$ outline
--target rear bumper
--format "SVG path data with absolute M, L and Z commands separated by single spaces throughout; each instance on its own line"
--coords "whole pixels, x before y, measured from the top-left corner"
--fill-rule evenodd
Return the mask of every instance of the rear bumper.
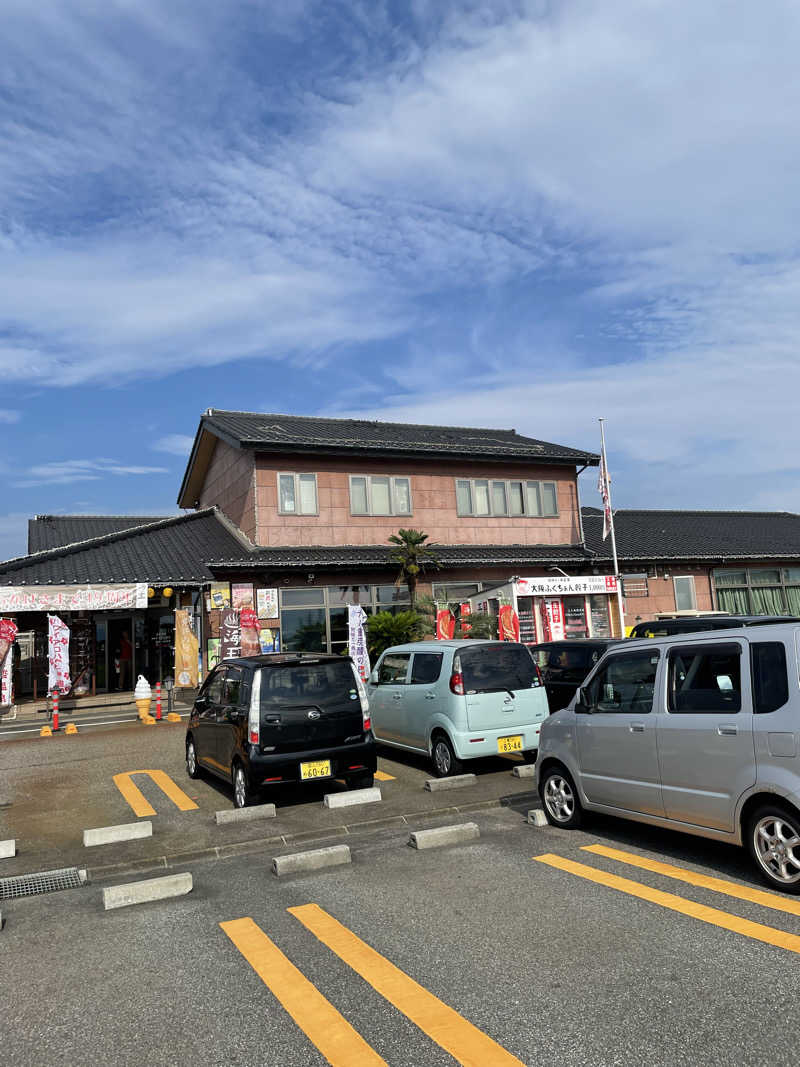
M 331 778 L 374 772 L 377 768 L 376 746 L 371 735 L 368 740 L 333 748 L 329 747 L 293 752 L 267 753 L 259 752 L 256 746 L 250 746 L 249 764 L 253 785 L 301 782 L 300 764 L 313 761 L 331 760 Z
M 542 722 L 537 723 L 509 726 L 502 730 L 457 732 L 451 736 L 457 755 L 460 759 L 467 759 L 499 755 L 498 741 L 502 738 L 522 736 L 522 752 L 538 749 Z

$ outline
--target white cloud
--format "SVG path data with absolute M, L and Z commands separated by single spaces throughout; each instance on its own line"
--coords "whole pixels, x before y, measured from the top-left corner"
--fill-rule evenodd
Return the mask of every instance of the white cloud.
M 32 466 L 25 471 L 22 479 L 14 483 L 14 488 L 27 488 L 49 484 L 69 484 L 78 482 L 97 481 L 107 476 L 149 475 L 153 474 L 168 473 L 167 468 L 123 464 L 109 459 L 92 460 L 76 459 L 51 462 Z
M 21 420 L 21 412 L 9 409 L 0 409 L 0 424 L 14 424 Z
M 154 450 L 168 453 L 183 457 L 188 457 L 190 451 L 194 440 L 192 436 L 180 434 L 169 434 L 159 439 L 150 446 Z

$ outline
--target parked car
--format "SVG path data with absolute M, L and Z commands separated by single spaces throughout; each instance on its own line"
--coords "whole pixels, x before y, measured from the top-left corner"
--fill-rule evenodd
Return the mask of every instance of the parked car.
M 719 613 L 710 613 L 693 616 L 668 616 L 640 622 L 632 627 L 629 638 L 649 638 L 733 628 L 744 626 L 783 622 L 800 621 L 796 616 L 739 615 Z
M 264 655 L 223 661 L 209 674 L 194 703 L 186 732 L 186 764 L 189 777 L 197 778 L 202 768 L 233 784 L 235 807 L 244 808 L 262 786 L 343 777 L 351 788 L 371 787 L 377 762 L 365 688 L 350 658 L 335 655 L 293 653 Z
M 432 760 L 435 774 L 442 778 L 462 772 L 464 760 L 520 751 L 530 760 L 536 757 L 541 722 L 548 714 L 547 699 L 539 672 L 528 649 L 522 643 L 455 639 L 451 641 L 426 641 L 390 648 L 383 653 L 369 678 L 368 691 L 375 739 L 394 747 L 427 754 Z
M 571 828 L 580 824 L 584 810 L 597 811 L 746 846 L 763 878 L 774 888 L 800 894 L 800 625 L 776 624 L 623 643 L 609 648 L 566 709 L 553 714 L 542 726 L 536 781 L 547 818 L 554 825 Z
M 528 646 L 541 673 L 547 694 L 550 713 L 565 708 L 591 669 L 608 647 L 619 642 L 619 639 L 567 639 L 540 643 Z

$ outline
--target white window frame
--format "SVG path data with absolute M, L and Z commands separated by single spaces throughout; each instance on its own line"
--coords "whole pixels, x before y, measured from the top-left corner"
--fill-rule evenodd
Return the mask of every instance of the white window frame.
M 697 610 L 697 603 L 695 575 L 675 575 L 673 578 L 673 587 L 676 610 Z M 677 580 L 689 580 L 691 584 L 692 603 L 689 608 L 678 608 Z
M 281 515 L 306 517 L 319 515 L 319 494 L 317 474 L 313 472 L 278 471 L 276 477 L 278 511 Z M 300 503 L 301 499 L 299 481 L 301 475 L 305 477 L 313 477 L 314 481 L 315 511 L 300 511 Z M 292 477 L 294 481 L 294 490 L 296 509 L 292 511 L 283 510 L 281 495 L 281 477 Z
M 349 475 L 349 503 L 351 517 L 387 517 L 394 516 L 404 518 L 413 516 L 412 476 L 399 475 L 395 476 L 387 475 L 372 475 L 358 473 Z M 389 478 L 390 512 L 374 512 L 372 494 L 372 478 Z M 353 481 L 356 478 L 366 479 L 367 512 L 353 511 Z M 408 482 L 409 510 L 401 512 L 397 510 L 396 484 L 397 480 Z
M 461 517 L 492 517 L 509 519 L 530 518 L 559 518 L 558 501 L 558 483 L 554 481 L 546 481 L 521 478 L 505 479 L 493 479 L 456 477 L 454 481 L 456 493 L 457 514 Z M 529 507 L 528 487 L 536 485 L 538 489 L 537 496 L 542 507 L 544 494 L 541 487 L 546 484 L 553 486 L 556 510 L 550 514 L 532 512 Z M 489 507 L 488 516 L 475 510 L 475 481 L 488 483 Z M 506 508 L 505 512 L 497 513 L 493 510 L 493 486 L 496 481 L 504 483 Z M 522 484 L 523 511 L 521 515 L 511 513 L 511 484 Z M 468 483 L 471 508 L 470 512 L 458 511 L 458 482 Z

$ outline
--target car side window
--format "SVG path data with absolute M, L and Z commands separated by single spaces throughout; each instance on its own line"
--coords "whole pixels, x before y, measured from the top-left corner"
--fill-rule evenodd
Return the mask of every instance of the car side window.
M 774 711 L 786 704 L 789 699 L 789 692 L 786 655 L 784 644 L 779 642 L 755 642 L 751 644 L 751 667 L 753 694 L 753 709 L 755 714 L 766 714 Z
M 243 681 L 243 673 L 241 669 L 237 668 L 228 668 L 226 671 L 223 685 L 222 702 L 226 707 L 238 707 L 240 703 Z
M 386 655 L 381 664 L 379 672 L 379 684 L 406 684 L 406 677 L 410 654 L 402 654 L 396 653 Z
M 669 653 L 668 710 L 672 713 L 716 713 L 727 714 L 738 713 L 742 706 L 741 681 L 741 647 L 737 644 L 713 644 L 673 647 Z
M 587 698 L 594 711 L 600 713 L 616 713 L 642 715 L 652 712 L 656 674 L 659 658 L 659 652 L 644 651 L 614 656 L 597 673 L 587 687 Z
M 443 658 L 442 653 L 414 653 L 410 684 L 431 684 L 437 681 L 440 675 Z
M 223 683 L 225 673 L 225 669 L 218 669 L 209 682 L 203 694 L 206 698 L 209 704 L 218 705 L 222 703 Z

